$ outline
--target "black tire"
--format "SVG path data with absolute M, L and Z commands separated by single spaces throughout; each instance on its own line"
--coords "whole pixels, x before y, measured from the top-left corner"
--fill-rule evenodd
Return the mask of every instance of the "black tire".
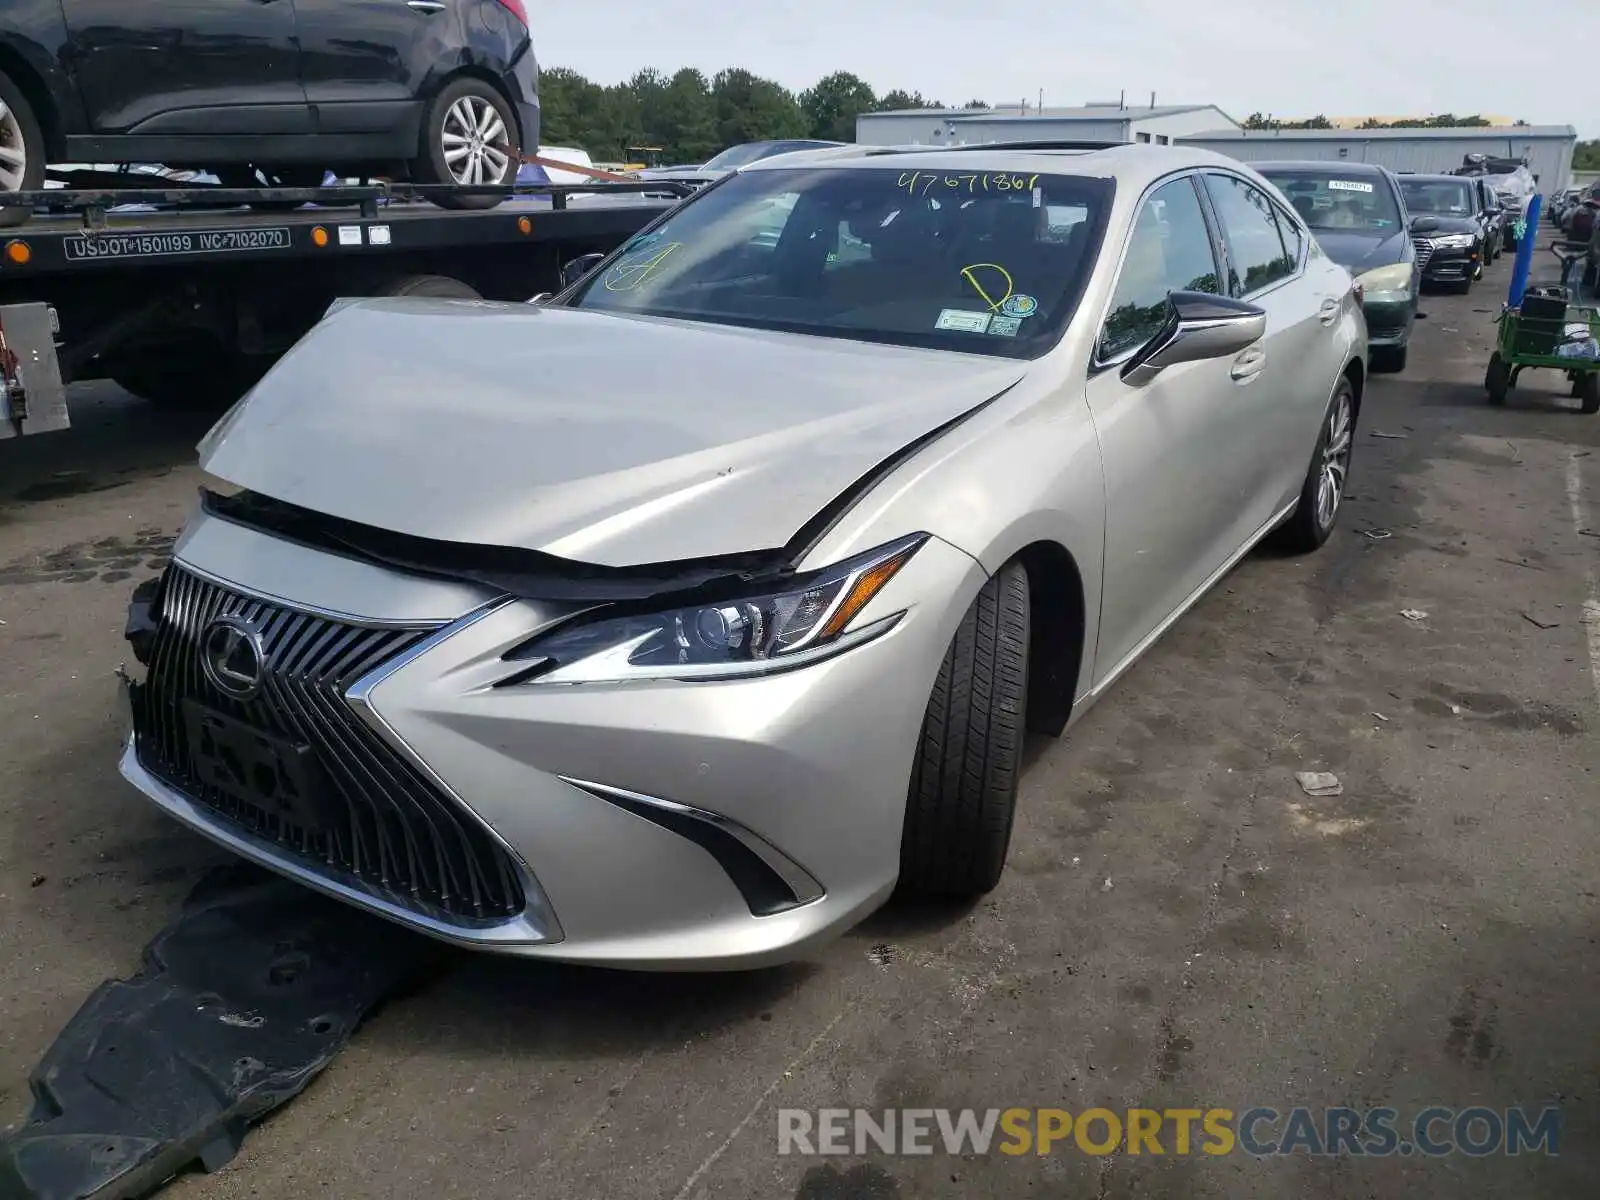
M 378 291 L 377 295 L 399 297 L 403 296 L 475 300 L 482 299 L 481 294 L 469 285 L 455 278 L 439 275 L 415 275 L 396 280 L 385 285 Z
M 39 121 L 26 97 L 7 75 L 0 73 L 0 102 L 14 118 L 15 130 L 10 130 L 10 122 L 0 122 L 0 148 L 13 152 L 19 150 L 23 156 L 20 186 L 8 188 L 0 183 L 0 190 L 27 191 L 43 189 L 47 164 L 45 142 Z M 32 210 L 24 208 L 2 208 L 0 212 L 0 227 L 12 227 L 23 224 L 33 216 Z M 8 144 L 20 134 L 20 146 Z
M 303 188 L 320 187 L 325 176 L 325 168 L 301 165 L 287 166 L 257 166 L 253 164 L 234 164 L 215 170 L 222 187 L 240 189 L 263 188 Z M 301 203 L 282 201 L 259 201 L 248 205 L 252 210 L 266 212 L 295 211 L 305 206 Z
M 1399 346 L 1386 346 L 1373 348 L 1370 353 L 1370 365 L 1373 372 L 1398 373 L 1404 371 L 1408 360 L 1408 344 Z
M 1484 384 L 1490 405 L 1498 407 L 1505 405 L 1510 386 L 1510 370 L 1500 353 L 1496 350 L 1491 356 L 1486 369 Z
M 423 122 L 419 157 L 411 165 L 411 178 L 422 184 L 459 184 L 445 158 L 447 136 L 456 136 L 447 129 L 447 122 L 453 121 L 452 111 L 465 100 L 471 106 L 488 105 L 495 111 L 504 127 L 504 140 L 495 140 L 494 145 L 506 157 L 506 166 L 497 179 L 484 179 L 485 184 L 508 185 L 515 182 L 522 154 L 518 121 L 509 103 L 493 86 L 475 78 L 460 78 L 445 86 L 428 105 Z M 449 196 L 429 198 L 438 206 L 449 209 L 490 209 L 502 202 L 495 196 Z
M 1349 375 L 1340 378 L 1323 416 L 1311 459 L 1297 504 L 1290 516 L 1271 536 L 1270 543 L 1275 550 L 1290 554 L 1309 553 L 1321 547 L 1327 540 L 1337 523 L 1347 485 L 1348 472 L 1353 453 L 1358 412 L 1354 388 Z M 1324 519 L 1319 510 L 1319 493 L 1325 467 L 1329 460 L 1330 434 L 1336 425 L 1336 415 L 1342 408 L 1346 415 L 1343 432 L 1342 477 L 1336 490 L 1331 513 Z
M 1580 373 L 1575 389 L 1580 400 L 1580 408 L 1582 413 L 1591 415 L 1600 412 L 1600 372 L 1591 370 Z
M 990 891 L 1001 879 L 1011 837 L 1025 730 L 1030 630 L 1029 582 L 1025 567 L 1013 561 L 986 583 L 963 619 L 944 657 L 928 704 L 910 782 L 901 849 L 900 885 L 909 892 L 968 897 Z
M 114 381 L 130 393 L 161 409 L 172 411 L 223 410 L 240 398 L 265 374 L 271 360 L 234 354 L 174 351 L 123 366 L 111 374 Z

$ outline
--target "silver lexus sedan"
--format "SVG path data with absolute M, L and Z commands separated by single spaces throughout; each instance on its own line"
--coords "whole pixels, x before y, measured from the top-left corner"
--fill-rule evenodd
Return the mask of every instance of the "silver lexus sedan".
M 206 487 L 165 576 L 136 593 L 129 628 L 143 679 L 128 681 L 133 727 L 121 771 L 165 811 L 236 852 L 332 895 L 458 945 L 525 956 L 633 968 L 747 968 L 795 957 L 867 915 L 896 888 L 973 895 L 996 887 L 1008 855 L 1024 732 L 1063 733 L 1175 619 L 1264 537 L 1301 552 L 1323 544 L 1338 517 L 1367 368 L 1360 295 L 1271 187 L 1232 159 L 1138 144 L 1099 149 L 998 147 L 786 157 L 735 172 L 677 207 L 556 296 L 529 305 L 395 298 L 337 306 L 200 444 Z

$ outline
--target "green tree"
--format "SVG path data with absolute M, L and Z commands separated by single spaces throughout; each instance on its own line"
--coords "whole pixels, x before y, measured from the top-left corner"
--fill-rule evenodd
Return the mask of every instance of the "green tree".
M 717 111 L 709 83 L 701 72 L 692 68 L 683 68 L 674 74 L 660 96 L 658 110 L 654 113 L 647 109 L 644 116 L 654 144 L 662 147 L 665 162 L 698 163 L 708 159 L 721 148 L 717 125 Z
M 1600 138 L 1577 142 L 1574 150 L 1573 163 L 1573 170 L 1590 171 L 1600 170 Z
M 809 123 L 810 136 L 818 139 L 843 142 L 854 142 L 857 114 L 875 110 L 878 100 L 872 87 L 853 73 L 840 71 L 826 76 L 811 88 L 801 93 L 799 103 Z
M 899 89 L 895 89 L 886 93 L 877 100 L 876 111 L 889 111 L 909 109 L 941 109 L 945 107 L 941 102 L 927 99 L 919 92 L 909 92 Z
M 718 137 L 723 146 L 765 139 L 803 138 L 808 132 L 806 117 L 795 97 L 780 85 L 740 68 L 730 68 L 719 72 L 713 79 L 711 91 L 715 107 Z

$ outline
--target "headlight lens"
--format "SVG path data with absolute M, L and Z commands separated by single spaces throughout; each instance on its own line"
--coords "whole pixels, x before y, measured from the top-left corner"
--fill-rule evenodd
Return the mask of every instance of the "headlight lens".
M 1383 293 L 1408 293 L 1410 289 L 1413 269 L 1411 263 L 1396 263 L 1373 269 L 1358 276 L 1357 280 L 1368 298 Z
M 1437 247 L 1444 248 L 1466 248 L 1474 245 L 1475 239 L 1471 234 L 1450 234 L 1437 237 L 1433 239 Z
M 506 655 L 507 661 L 529 664 L 498 686 L 622 682 L 651 679 L 713 680 L 767 674 L 815 663 L 889 631 L 904 613 L 894 613 L 863 627 L 851 628 L 853 620 L 927 540 L 927 535 L 917 534 L 819 571 L 796 577 L 779 587 L 691 603 L 661 611 L 582 620 L 540 636 Z

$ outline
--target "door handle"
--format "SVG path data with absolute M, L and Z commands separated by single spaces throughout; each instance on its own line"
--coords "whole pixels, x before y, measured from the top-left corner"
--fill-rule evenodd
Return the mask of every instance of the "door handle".
M 1252 346 L 1241 352 L 1235 360 L 1230 370 L 1230 377 L 1237 383 L 1246 384 L 1254 380 L 1265 367 L 1267 359 L 1265 352 L 1260 346 Z
M 1337 298 L 1330 297 L 1323 300 L 1319 309 L 1318 316 L 1319 321 L 1325 325 L 1331 324 L 1339 315 L 1341 304 Z
M 443 11 L 447 5 L 441 0 L 407 0 L 407 6 L 415 11 L 426 14 L 433 14 Z

